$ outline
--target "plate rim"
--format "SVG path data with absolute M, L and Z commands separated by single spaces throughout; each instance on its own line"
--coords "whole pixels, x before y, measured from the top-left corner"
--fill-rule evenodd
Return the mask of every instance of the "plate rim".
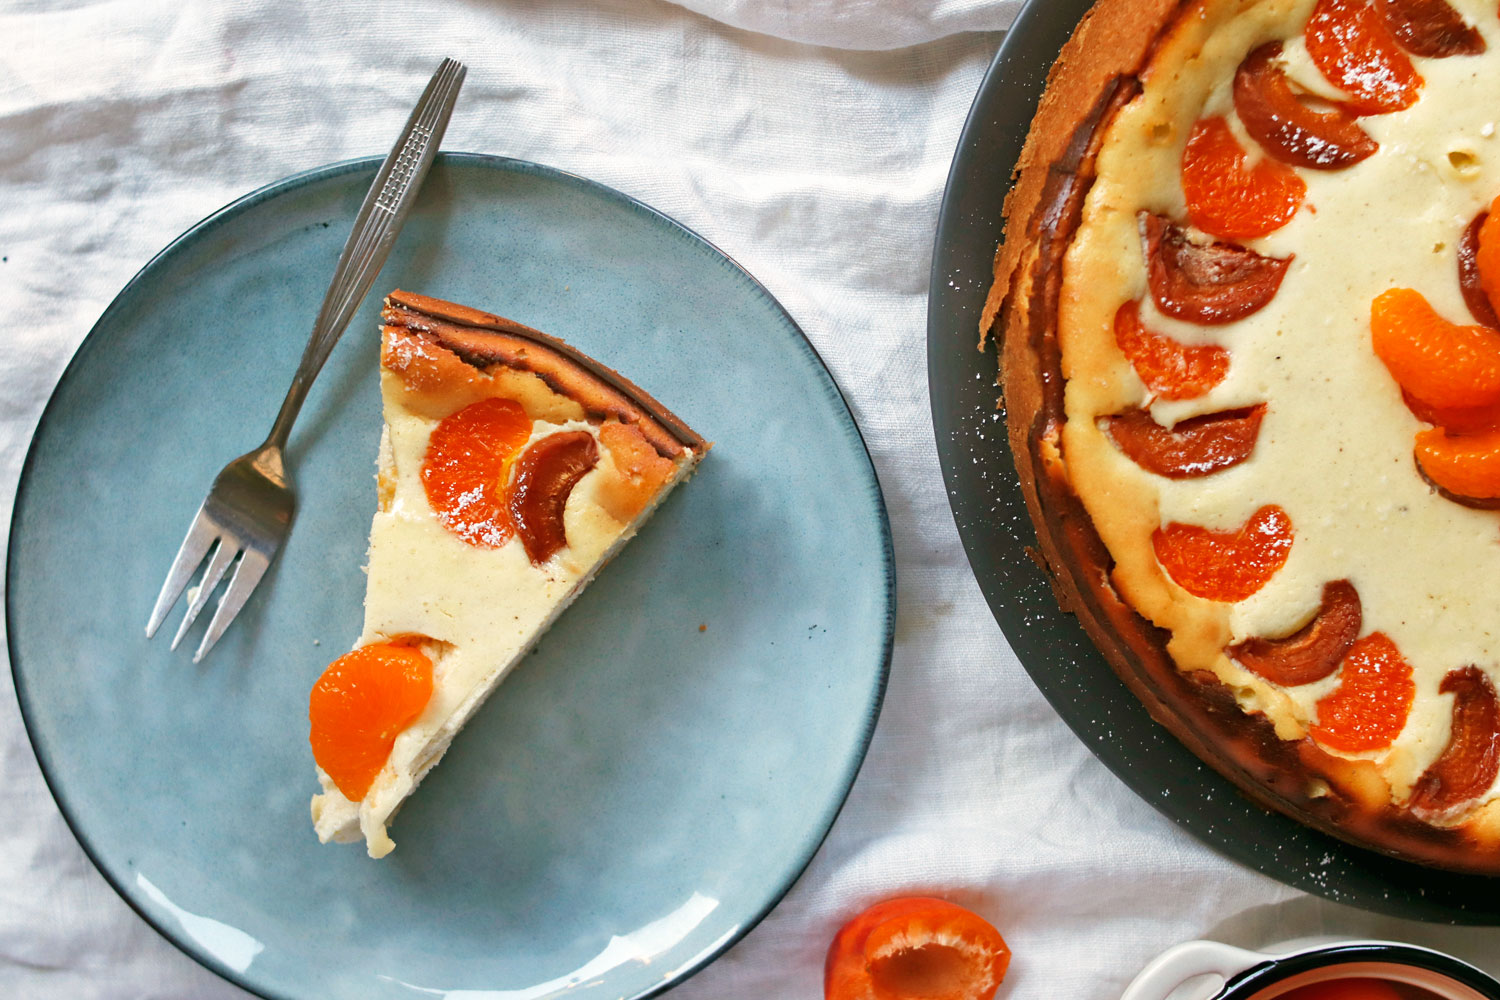
M 1072 0 L 1065 4 L 1028 0 L 986 69 L 959 136 L 942 197 L 932 252 L 926 332 L 929 389 L 934 435 L 949 506 L 967 559 L 992 614 L 1014 651 L 1016 623 L 1007 621 L 1005 610 L 1022 599 L 1008 595 L 983 565 L 994 556 L 986 547 L 988 539 L 972 515 L 959 509 L 967 493 L 953 439 L 969 436 L 962 419 L 950 414 L 959 392 L 956 388 L 941 399 L 933 386 L 950 381 L 942 375 L 954 332 L 944 318 L 948 312 L 966 315 L 964 305 L 950 302 L 949 285 L 959 275 L 955 246 L 963 242 L 974 207 L 961 199 L 969 185 L 966 175 L 986 153 L 1004 160 L 1005 191 L 1010 189 L 1015 163 L 1011 158 L 1009 135 L 997 140 L 993 134 L 1029 123 L 1057 51 L 1038 44 L 1037 36 L 1056 29 L 1055 19 L 1068 16 L 1065 39 L 1092 5 L 1091 0 Z M 1482 887 L 1500 885 L 1500 877 L 1453 873 L 1394 858 L 1342 841 L 1257 805 L 1252 808 L 1307 833 L 1352 871 L 1343 873 L 1292 872 L 1287 863 L 1275 864 L 1256 846 L 1217 827 L 1212 818 L 1194 814 L 1185 797 L 1146 783 L 1125 759 L 1117 724 L 1075 724 L 1080 708 L 1069 703 L 1062 688 L 1041 683 L 1018 651 L 1016 657 L 1032 682 L 1076 738 L 1137 797 L 1219 855 L 1298 890 L 1369 911 L 1434 922 L 1500 925 L 1500 907 L 1477 912 L 1456 897 L 1456 879 L 1466 879 L 1476 887 L 1467 895 L 1477 898 Z M 1146 723 L 1170 744 L 1170 751 L 1201 763 L 1177 738 L 1150 718 L 1145 708 L 1121 683 L 1122 705 L 1135 724 Z M 1087 650 L 1104 661 L 1075 618 L 1062 610 L 1048 587 L 1045 613 L 1050 627 L 1062 627 L 1083 637 Z M 1208 782 L 1192 788 L 1243 800 L 1243 794 L 1229 779 L 1202 763 Z M 1391 879 L 1419 874 L 1449 887 L 1420 894 Z M 1025 93 L 1026 101 L 984 117 L 1001 89 Z M 1004 454 L 1000 479 L 1018 489 L 1004 434 L 998 444 L 988 445 Z M 1020 519 L 1025 523 L 1017 546 L 1034 546 L 1035 530 L 1022 502 Z M 1001 229 L 997 197 L 995 213 L 979 225 L 990 227 L 997 243 Z M 998 358 L 989 350 L 974 354 L 992 359 L 990 370 L 998 375 Z M 973 343 L 977 343 L 979 312 L 973 310 Z M 981 284 L 987 291 L 993 276 L 986 269 Z M 1111 667 L 1103 666 L 1113 682 L 1119 683 Z
M 817 855 L 843 809 L 869 751 L 887 691 L 894 650 L 897 598 L 896 563 L 888 508 L 868 443 L 847 397 L 824 358 L 800 324 L 762 282 L 730 254 L 692 228 L 638 198 L 575 172 L 522 158 L 489 153 L 445 150 L 438 154 L 437 162 L 450 167 L 473 167 L 538 176 L 573 187 L 637 213 L 695 243 L 728 268 L 783 319 L 794 343 L 801 342 L 837 397 L 868 474 L 880 543 L 879 571 L 884 583 L 878 674 L 864 713 L 864 722 L 837 783 L 838 791 L 815 824 L 785 881 L 773 888 L 759 909 L 713 946 L 676 970 L 671 978 L 621 1000 L 647 1000 L 682 984 L 713 963 L 766 919 L 798 882 Z M 188 958 L 233 985 L 263 1000 L 312 1000 L 312 993 L 282 993 L 248 982 L 243 975 L 146 910 L 129 889 L 103 863 L 76 820 L 57 775 L 32 726 L 26 684 L 18 667 L 14 628 L 13 579 L 19 518 L 37 456 L 37 441 L 63 386 L 73 377 L 100 330 L 181 246 L 205 235 L 263 202 L 306 186 L 377 168 L 384 157 L 372 155 L 334 161 L 281 177 L 241 195 L 191 225 L 155 254 L 120 288 L 69 357 L 30 433 L 11 508 L 4 574 L 7 659 L 23 728 L 47 790 L 73 837 L 93 867 L 122 901 L 150 928 Z

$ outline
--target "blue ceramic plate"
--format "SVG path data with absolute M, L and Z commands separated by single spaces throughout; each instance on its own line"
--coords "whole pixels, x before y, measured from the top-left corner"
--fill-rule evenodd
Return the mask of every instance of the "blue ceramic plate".
M 377 160 L 336 164 L 285 180 L 234 203 L 171 244 L 120 293 L 79 350 L 46 409 L 24 470 L 12 528 L 7 590 L 10 653 L 22 710 L 39 760 L 65 817 L 104 876 L 155 927 L 201 963 L 254 992 L 272 998 L 433 998 L 463 992 L 466 1000 L 633 997 L 659 992 L 706 964 L 764 916 L 805 867 L 836 815 L 864 754 L 878 711 L 891 652 L 894 587 L 890 533 L 873 468 L 837 387 L 796 325 L 760 284 L 698 236 L 624 195 L 572 176 L 515 160 L 452 154 L 439 161 L 376 288 L 402 287 L 489 309 L 559 335 L 638 381 L 716 444 L 710 456 L 503 685 L 392 825 L 397 851 L 376 863 L 358 846 L 318 845 L 307 812 L 314 783 L 305 698 L 318 673 L 358 635 L 379 432 L 377 295 L 364 305 L 315 388 L 290 445 L 302 502 L 295 530 L 265 582 L 203 666 L 189 662 L 198 629 L 177 654 L 142 636 L 148 611 L 189 520 L 220 465 L 258 442 L 274 414 Z

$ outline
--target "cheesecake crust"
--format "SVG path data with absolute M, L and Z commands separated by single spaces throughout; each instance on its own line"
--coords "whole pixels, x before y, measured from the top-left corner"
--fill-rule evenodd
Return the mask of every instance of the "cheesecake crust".
M 634 383 L 554 337 L 517 322 L 456 303 L 397 289 L 386 296 L 382 316 L 387 368 L 400 373 L 404 360 L 393 356 L 402 347 L 418 353 L 427 344 L 438 357 L 431 366 L 436 376 L 427 386 L 428 391 L 456 393 L 473 378 L 471 372 L 447 362 L 438 352 L 447 352 L 470 369 L 493 376 L 498 370 L 535 376 L 552 392 L 576 403 L 589 418 L 597 422 L 611 419 L 636 428 L 662 457 L 676 460 L 687 452 L 704 453 L 709 445 L 683 421 Z

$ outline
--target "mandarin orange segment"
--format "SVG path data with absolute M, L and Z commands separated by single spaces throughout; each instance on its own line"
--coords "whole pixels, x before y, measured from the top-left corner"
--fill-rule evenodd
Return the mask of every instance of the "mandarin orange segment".
M 1304 30 L 1306 48 L 1313 63 L 1330 82 L 1350 96 L 1350 107 L 1359 113 L 1368 114 L 1388 113 L 1409 107 L 1417 101 L 1423 80 L 1377 12 L 1366 0 L 1319 0 Z
M 309 699 L 310 740 L 315 760 L 349 801 L 361 801 L 388 759 L 398 735 L 414 722 L 430 700 L 433 688 L 432 663 L 420 650 L 407 645 L 373 644 L 352 651 L 331 663 L 314 685 Z
M 1230 356 L 1226 349 L 1217 345 L 1188 345 L 1148 330 L 1139 317 L 1139 302 L 1131 301 L 1122 305 L 1115 315 L 1114 328 L 1117 343 L 1149 391 L 1160 400 L 1190 399 L 1203 395 L 1223 380 L 1229 370 Z
M 1451 435 L 1439 427 L 1420 431 L 1416 437 L 1415 455 L 1422 472 L 1433 484 L 1458 497 L 1483 500 L 1500 498 L 1500 428 L 1467 435 Z
M 1386 291 L 1373 301 L 1370 313 L 1373 350 L 1401 387 L 1422 402 L 1442 408 L 1486 406 L 1500 402 L 1500 332 L 1478 325 L 1458 325 L 1440 316 L 1419 292 L 1399 288 Z
M 1500 199 L 1496 199 L 1479 227 L 1475 263 L 1480 285 L 1494 312 L 1500 315 Z
M 514 531 L 503 484 L 511 460 L 526 443 L 532 432 L 532 423 L 519 402 L 510 399 L 492 398 L 476 402 L 442 420 L 432 431 L 420 475 L 426 495 L 441 524 L 469 544 L 481 547 L 498 547 L 511 537 Z
M 1199 526 L 1174 522 L 1156 530 L 1152 539 L 1156 557 L 1171 578 L 1186 591 L 1200 598 L 1223 602 L 1237 602 L 1250 597 L 1262 588 L 1286 561 L 1293 541 L 1292 523 L 1285 511 L 1277 505 L 1262 506 L 1241 528 L 1228 531 L 1216 531 Z
M 1454 435 L 1476 434 L 1491 430 L 1500 429 L 1500 404 L 1478 407 L 1440 407 L 1425 403 L 1403 389 L 1403 399 L 1411 413 L 1420 420 L 1441 428 Z
M 1395 643 L 1383 633 L 1375 632 L 1357 641 L 1351 646 L 1342 663 L 1339 686 L 1316 703 L 1318 723 L 1310 729 L 1312 737 L 1325 747 L 1348 753 L 1368 752 L 1388 747 L 1404 727 L 1415 695 L 1412 669 L 1401 655 Z
M 1191 222 L 1213 236 L 1235 239 L 1265 236 L 1286 224 L 1295 214 L 1306 195 L 1306 184 L 1291 168 L 1265 156 L 1253 165 L 1224 118 L 1219 115 L 1196 122 L 1190 133 L 1182 159 L 1182 184 Z

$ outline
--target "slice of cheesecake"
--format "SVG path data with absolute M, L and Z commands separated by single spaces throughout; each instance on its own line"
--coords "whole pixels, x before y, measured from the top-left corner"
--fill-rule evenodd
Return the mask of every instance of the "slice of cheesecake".
M 385 829 L 394 812 L 446 750 L 456 734 L 512 668 L 677 484 L 689 476 L 710 445 L 635 384 L 556 339 L 498 316 L 399 290 L 385 300 L 381 378 L 385 425 L 379 451 L 378 504 L 370 534 L 364 628 L 352 652 L 334 662 L 314 686 L 310 701 L 311 740 L 322 792 L 311 800 L 312 818 L 320 841 L 365 841 L 372 858 L 386 855 L 394 846 Z

